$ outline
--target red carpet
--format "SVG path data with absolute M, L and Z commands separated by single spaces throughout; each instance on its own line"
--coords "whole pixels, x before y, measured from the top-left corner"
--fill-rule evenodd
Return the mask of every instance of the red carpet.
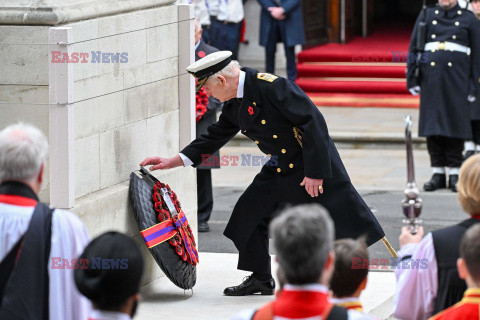
M 341 44 L 331 43 L 302 51 L 298 56 L 298 76 L 297 83 L 312 99 L 319 106 L 342 106 L 418 108 L 420 98 L 411 96 L 406 88 L 405 71 L 412 25 L 414 23 L 393 23 L 392 27 L 384 26 L 379 26 L 377 31 L 368 37 L 357 37 L 347 44 Z

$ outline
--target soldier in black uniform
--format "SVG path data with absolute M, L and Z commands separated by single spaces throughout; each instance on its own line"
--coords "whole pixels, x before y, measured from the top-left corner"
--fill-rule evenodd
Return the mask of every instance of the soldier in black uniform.
M 212 188 L 211 169 L 219 169 L 220 167 L 218 162 L 210 161 L 204 163 L 197 166 L 197 204 L 198 232 L 208 232 L 210 229 L 208 223 L 213 207 L 213 195 Z M 197 138 L 207 130 L 208 126 L 216 122 L 216 118 L 217 110 L 222 108 L 223 103 L 213 97 L 209 97 L 206 107 L 206 111 L 196 123 L 196 136 Z M 219 51 L 219 50 L 205 43 L 205 42 L 202 38 L 202 29 L 195 19 L 195 60 L 197 61 L 209 54 Z M 219 152 L 217 151 L 211 156 L 214 157 L 219 158 Z
M 465 154 L 464 159 L 466 160 L 475 153 L 475 151 L 480 152 L 480 101 L 479 92 L 477 92 L 477 96 L 476 100 L 472 104 L 471 116 L 472 136 L 472 141 L 467 141 L 465 144 Z M 478 19 L 480 24 L 480 0 L 470 0 L 473 12 Z
M 329 133 L 323 116 L 303 91 L 293 81 L 246 68 L 240 70 L 238 62 L 230 60 L 231 52 L 221 51 L 206 56 L 186 69 L 198 79 L 197 87 L 205 86 L 207 93 L 225 102 L 218 122 L 210 126 L 206 133 L 185 147 L 178 156 L 166 159 L 156 157 L 144 159 L 142 165 L 154 165 L 151 170 L 171 168 L 192 163 L 195 167 L 201 162 L 203 154 L 211 154 L 222 147 L 240 131 L 257 144 L 260 150 L 271 158 L 238 200 L 224 233 L 235 245 L 239 252 L 238 269 L 251 271 L 252 275 L 240 285 L 225 289 L 224 294 L 234 296 L 254 294 L 273 294 L 275 285 L 271 273 L 268 234 L 268 224 L 275 212 L 288 204 L 319 203 L 328 209 L 335 223 L 336 238 L 355 238 L 365 233 L 369 246 L 384 237 L 384 233 L 378 222 L 351 182 Z
M 415 59 L 410 59 L 407 68 L 407 87 L 414 95 L 421 92 L 420 109 L 419 135 L 427 138 L 427 144 L 433 171 L 433 178 L 423 186 L 425 191 L 432 191 L 446 187 L 446 168 L 449 168 L 449 188 L 455 192 L 458 179 L 458 172 L 463 160 L 462 152 L 465 140 L 471 139 L 470 113 L 471 109 L 471 102 L 475 99 L 478 85 L 480 65 L 480 28 L 477 19 L 472 12 L 459 6 L 456 0 L 439 0 L 438 5 L 426 9 L 426 14 L 422 12 L 417 20 L 412 36 L 410 46 L 410 56 L 415 56 L 417 52 L 417 38 L 424 35 L 417 35 L 421 21 L 426 23 L 425 35 L 426 40 L 424 58 L 420 68 L 420 77 L 415 76 Z

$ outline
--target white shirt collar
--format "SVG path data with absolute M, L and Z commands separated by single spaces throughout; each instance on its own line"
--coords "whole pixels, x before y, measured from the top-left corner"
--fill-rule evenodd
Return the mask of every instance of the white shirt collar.
M 243 98 L 244 94 L 244 86 L 246 73 L 244 71 L 240 71 L 239 80 L 237 91 L 237 98 Z
M 337 304 L 351 302 L 360 302 L 359 298 L 351 297 L 345 297 L 343 298 L 332 298 L 330 299 L 332 303 Z
M 131 318 L 128 314 L 120 312 L 106 311 L 95 309 L 91 311 L 89 319 L 96 320 L 131 320 Z
M 197 43 L 196 45 L 195 43 L 195 52 L 197 50 L 199 46 L 201 41 L 203 40 L 201 38 Z
M 283 289 L 287 291 L 307 291 L 318 292 L 329 293 L 329 289 L 325 285 L 319 284 L 312 284 L 298 285 L 286 284 Z

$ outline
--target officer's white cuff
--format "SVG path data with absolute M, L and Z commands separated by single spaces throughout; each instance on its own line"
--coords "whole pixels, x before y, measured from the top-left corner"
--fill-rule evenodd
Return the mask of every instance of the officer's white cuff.
M 419 95 L 421 90 L 420 86 L 416 86 L 409 89 L 409 90 L 411 94 L 417 96 L 415 95 Z
M 193 163 L 190 159 L 183 154 L 181 153 L 179 153 L 179 155 L 181 158 L 184 164 L 184 167 L 187 167 L 192 165 Z

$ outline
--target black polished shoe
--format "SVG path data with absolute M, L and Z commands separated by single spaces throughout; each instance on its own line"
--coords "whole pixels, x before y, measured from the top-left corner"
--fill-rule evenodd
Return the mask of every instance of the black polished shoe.
M 209 228 L 208 222 L 199 222 L 198 225 L 198 232 L 209 232 L 210 230 L 210 226 Z
M 265 281 L 258 280 L 251 275 L 246 277 L 242 283 L 237 286 L 227 287 L 224 291 L 224 295 L 231 296 L 241 296 L 258 294 L 263 295 L 273 295 L 275 287 L 275 282 L 273 278 Z
M 432 177 L 430 181 L 425 183 L 423 187 L 424 191 L 434 191 L 438 189 L 446 188 L 446 176 L 445 174 L 441 174 L 435 173 Z
M 457 192 L 457 185 L 459 177 L 458 175 L 449 175 L 449 181 L 448 188 L 452 190 L 453 192 Z
M 464 161 L 468 159 L 470 157 L 475 154 L 475 151 L 473 150 L 469 150 L 465 152 L 464 159 L 463 159 Z

